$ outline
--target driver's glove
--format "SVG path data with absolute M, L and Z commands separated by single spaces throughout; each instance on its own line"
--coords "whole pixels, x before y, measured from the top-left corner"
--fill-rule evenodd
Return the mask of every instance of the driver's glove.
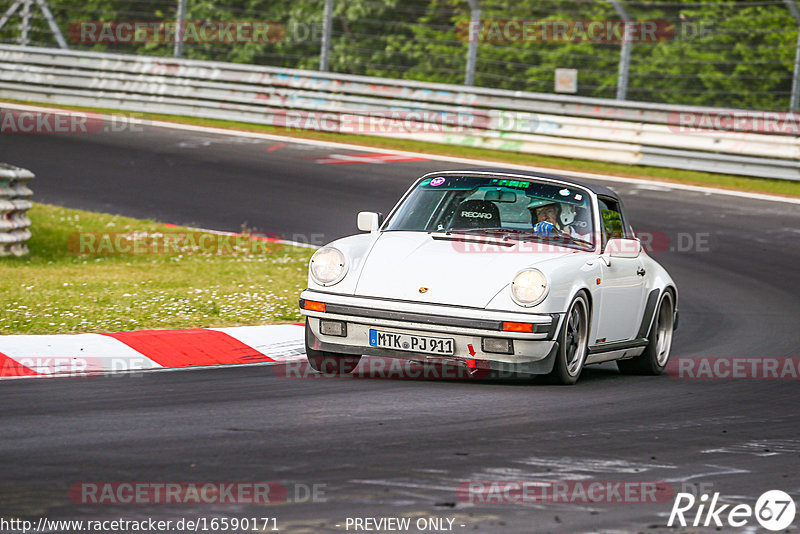
M 537 223 L 533 228 L 534 232 L 539 235 L 543 235 L 548 236 L 556 232 L 555 226 L 551 223 L 546 221 L 542 221 Z

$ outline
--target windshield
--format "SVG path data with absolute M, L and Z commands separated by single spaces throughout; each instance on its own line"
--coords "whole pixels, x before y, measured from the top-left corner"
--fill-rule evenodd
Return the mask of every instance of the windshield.
M 393 231 L 458 232 L 492 234 L 501 234 L 509 238 L 557 241 L 585 248 L 594 246 L 593 220 L 589 196 L 583 189 L 529 179 L 514 179 L 486 176 L 441 176 L 422 180 L 407 197 L 387 223 L 384 230 Z M 548 235 L 537 231 L 539 222 L 549 222 L 553 227 Z

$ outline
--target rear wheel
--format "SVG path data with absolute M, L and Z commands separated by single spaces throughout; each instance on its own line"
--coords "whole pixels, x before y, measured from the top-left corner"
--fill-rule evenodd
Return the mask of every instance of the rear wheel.
M 553 369 L 547 376 L 548 382 L 556 384 L 571 385 L 576 383 L 583 369 L 588 351 L 589 311 L 587 299 L 583 293 L 579 293 L 572 302 L 565 316 L 563 326 L 558 340 L 559 347 Z
M 648 337 L 648 344 L 641 355 L 630 359 L 617 361 L 618 368 L 623 374 L 638 375 L 658 375 L 662 373 L 669 359 L 673 337 L 674 323 L 674 303 L 672 295 L 669 291 L 665 291 L 657 310 L 657 314 L 654 319 Z

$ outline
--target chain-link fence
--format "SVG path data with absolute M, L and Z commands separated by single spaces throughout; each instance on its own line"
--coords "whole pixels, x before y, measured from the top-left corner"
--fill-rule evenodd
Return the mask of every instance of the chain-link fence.
M 334 72 L 460 84 L 464 82 L 470 41 L 477 46 L 474 80 L 476 86 L 543 92 L 561 91 L 586 96 L 684 104 L 775 110 L 789 110 L 798 45 L 798 24 L 795 0 L 739 1 L 461 0 L 328 0 L 333 4 L 328 69 Z M 0 31 L 0 43 L 58 47 L 56 23 L 70 49 L 172 56 L 176 53 L 175 38 L 180 3 L 185 1 L 185 22 L 180 52 L 184 57 L 319 70 L 324 30 L 324 0 L 2 0 L 0 12 L 10 13 Z M 481 26 L 469 23 L 477 5 L 480 11 Z M 52 13 L 52 23 L 48 23 L 47 5 Z

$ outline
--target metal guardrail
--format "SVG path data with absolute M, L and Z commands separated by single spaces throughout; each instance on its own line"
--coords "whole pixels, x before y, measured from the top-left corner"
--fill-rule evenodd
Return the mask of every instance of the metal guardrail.
M 29 199 L 33 194 L 26 184 L 35 176 L 28 170 L 6 164 L 0 162 L 0 256 L 6 256 L 10 255 L 21 256 L 29 252 L 26 243 L 31 236 L 30 228 L 31 222 L 27 215 L 27 211 L 34 205 Z
M 755 112 L 631 102 L 479 88 L 206 61 L 68 51 L 0 45 L 0 98 L 222 119 L 296 128 L 356 133 L 553 156 L 791 180 L 800 180 L 800 123 L 800 116 L 771 113 L 773 123 L 780 121 L 782 128 L 774 128 L 765 120 L 740 121 L 735 131 L 698 129 L 697 125 Z M 371 128 L 370 119 L 394 114 L 402 118 L 400 128 Z M 688 127 L 680 122 L 689 116 Z

